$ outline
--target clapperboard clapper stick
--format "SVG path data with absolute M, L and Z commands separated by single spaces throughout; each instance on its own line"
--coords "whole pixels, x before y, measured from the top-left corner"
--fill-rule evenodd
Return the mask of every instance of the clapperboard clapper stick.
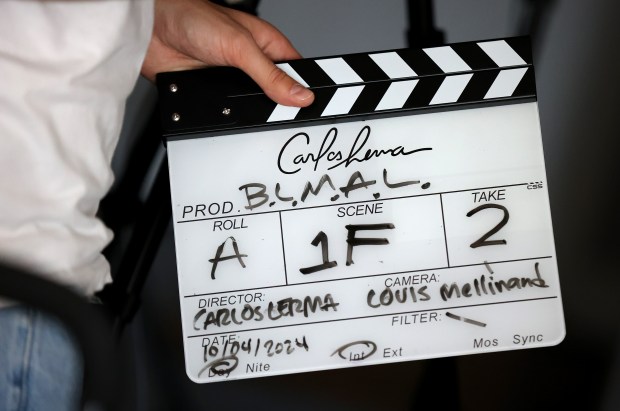
M 558 345 L 565 333 L 530 47 L 527 38 L 509 38 L 422 49 L 405 49 L 281 62 L 278 67 L 315 92 L 315 103 L 303 109 L 274 104 L 244 73 L 230 67 L 159 74 L 158 78 L 164 135 L 168 153 L 186 368 L 189 378 L 200 383 L 429 358 Z

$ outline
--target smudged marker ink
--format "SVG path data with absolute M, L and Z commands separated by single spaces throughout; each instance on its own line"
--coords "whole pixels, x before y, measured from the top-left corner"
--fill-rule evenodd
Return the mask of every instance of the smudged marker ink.
M 471 319 L 453 314 L 449 312 L 445 312 L 447 317 L 458 321 L 462 321 L 466 323 L 482 327 L 486 327 L 487 324 Z

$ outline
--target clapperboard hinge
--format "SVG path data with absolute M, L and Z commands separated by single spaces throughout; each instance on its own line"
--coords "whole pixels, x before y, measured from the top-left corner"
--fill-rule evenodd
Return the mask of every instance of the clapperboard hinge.
M 536 93 L 529 41 L 525 36 L 507 39 L 462 43 L 423 49 L 404 49 L 310 59 L 303 59 L 279 63 L 280 68 L 303 85 L 311 88 L 315 94 L 315 102 L 307 108 L 290 107 L 277 104 L 268 99 L 255 85 L 249 84 L 240 72 L 230 76 L 230 82 L 237 82 L 234 93 L 224 96 L 217 95 L 214 101 L 209 101 L 209 89 L 214 87 L 207 79 L 202 87 L 194 81 L 190 90 L 184 90 L 184 99 L 174 99 L 171 84 L 181 92 L 188 72 L 164 73 L 158 78 L 160 92 L 168 96 L 162 105 L 163 124 L 167 135 L 205 131 L 279 125 L 302 122 L 403 112 L 453 109 L 464 106 L 496 104 L 517 99 L 535 99 Z M 196 111 L 196 106 L 205 108 Z

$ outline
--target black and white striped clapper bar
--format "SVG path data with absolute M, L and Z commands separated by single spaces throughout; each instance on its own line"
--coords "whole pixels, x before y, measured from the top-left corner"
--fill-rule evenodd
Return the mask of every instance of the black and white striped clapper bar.
M 186 368 L 189 378 L 199 383 L 438 357 L 557 345 L 565 333 L 531 54 L 527 38 L 509 38 L 428 48 L 381 51 L 281 62 L 277 67 L 315 92 L 315 103 L 305 108 L 283 106 L 271 101 L 249 77 L 234 68 L 215 68 L 159 74 L 158 81 L 163 130 L 168 154 Z

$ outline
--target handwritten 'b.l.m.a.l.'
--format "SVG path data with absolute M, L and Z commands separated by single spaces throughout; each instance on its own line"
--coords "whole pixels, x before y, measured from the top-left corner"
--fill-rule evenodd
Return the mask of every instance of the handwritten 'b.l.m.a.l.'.
M 368 188 L 378 183 L 376 179 L 366 180 L 360 171 L 355 171 L 349 177 L 347 183 L 337 189 L 334 184 L 329 174 L 325 174 L 321 175 L 315 189 L 310 181 L 307 181 L 301 191 L 300 200 L 303 204 L 307 199 L 310 194 L 316 196 L 320 193 L 323 187 L 327 184 L 334 195 L 329 198 L 333 202 L 339 199 L 341 193 L 348 199 L 350 193 L 356 190 Z M 260 183 L 247 183 L 238 188 L 244 191 L 247 202 L 245 209 L 251 211 L 260 207 L 268 203 L 269 207 L 276 205 L 276 201 L 268 202 L 272 198 L 267 191 L 267 185 Z M 409 180 L 397 182 L 390 182 L 388 179 L 388 173 L 387 169 L 383 169 L 382 177 L 384 185 L 389 189 L 395 189 L 416 184 L 420 184 L 420 180 Z M 290 203 L 292 207 L 296 207 L 298 203 L 294 196 L 287 195 L 282 193 L 282 187 L 280 183 L 276 183 L 274 193 L 276 199 L 283 203 Z M 432 186 L 430 182 L 421 183 L 421 189 L 426 190 Z M 380 192 L 372 192 L 372 198 L 377 199 L 382 196 Z

